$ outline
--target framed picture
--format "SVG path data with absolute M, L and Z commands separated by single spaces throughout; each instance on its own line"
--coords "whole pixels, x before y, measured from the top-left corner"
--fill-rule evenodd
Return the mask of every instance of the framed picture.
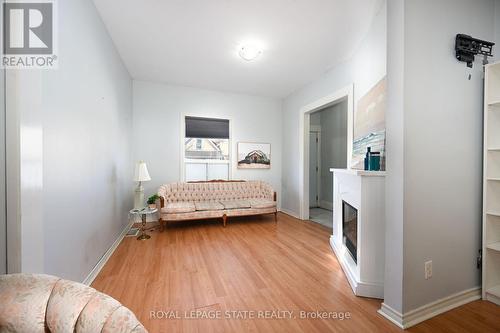
M 386 100 L 386 80 L 385 77 L 380 81 L 364 96 L 359 100 L 357 109 L 354 115 L 354 132 L 353 155 L 351 168 L 364 170 L 364 158 L 368 147 L 370 147 L 372 152 L 381 152 L 381 170 L 385 170 L 385 145 L 386 131 L 385 122 Z
M 259 143 L 243 142 L 239 142 L 237 147 L 238 169 L 270 169 L 271 165 L 271 144 L 267 143 Z

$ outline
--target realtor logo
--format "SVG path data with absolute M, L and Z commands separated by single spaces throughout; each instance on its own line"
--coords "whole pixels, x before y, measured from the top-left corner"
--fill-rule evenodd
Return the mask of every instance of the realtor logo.
M 3 31 L 3 53 L 2 66 L 6 68 L 54 68 L 57 57 L 54 53 L 54 38 L 55 34 L 54 23 L 54 4 L 51 0 L 35 2 L 37 0 L 25 1 L 19 1 L 7 0 L 3 5 L 4 20 Z

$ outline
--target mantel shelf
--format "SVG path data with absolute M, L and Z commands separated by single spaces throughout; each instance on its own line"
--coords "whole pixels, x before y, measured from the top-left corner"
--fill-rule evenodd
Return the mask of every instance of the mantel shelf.
M 498 251 L 500 251 L 500 242 L 495 242 L 497 243 L 492 243 L 487 245 L 486 247 L 491 250 Z

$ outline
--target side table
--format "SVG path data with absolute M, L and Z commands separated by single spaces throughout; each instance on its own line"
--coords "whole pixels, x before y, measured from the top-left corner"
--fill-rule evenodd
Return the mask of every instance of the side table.
M 129 212 L 129 216 L 140 216 L 142 221 L 142 224 L 140 230 L 140 234 L 137 238 L 137 240 L 146 240 L 151 238 L 151 236 L 147 234 L 146 233 L 146 226 L 147 216 L 150 215 L 156 214 L 158 211 L 158 209 L 152 209 L 148 207 L 144 207 L 146 208 L 138 209 L 134 209 Z

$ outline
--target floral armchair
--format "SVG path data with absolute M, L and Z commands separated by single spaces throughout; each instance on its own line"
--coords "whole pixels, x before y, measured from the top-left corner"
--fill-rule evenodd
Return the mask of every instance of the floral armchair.
M 0 332 L 25 332 L 34 333 L 59 332 L 64 333 L 69 332 L 84 333 L 107 332 L 148 333 L 132 312 L 110 297 L 82 284 L 47 275 L 20 274 L 0 275 Z

